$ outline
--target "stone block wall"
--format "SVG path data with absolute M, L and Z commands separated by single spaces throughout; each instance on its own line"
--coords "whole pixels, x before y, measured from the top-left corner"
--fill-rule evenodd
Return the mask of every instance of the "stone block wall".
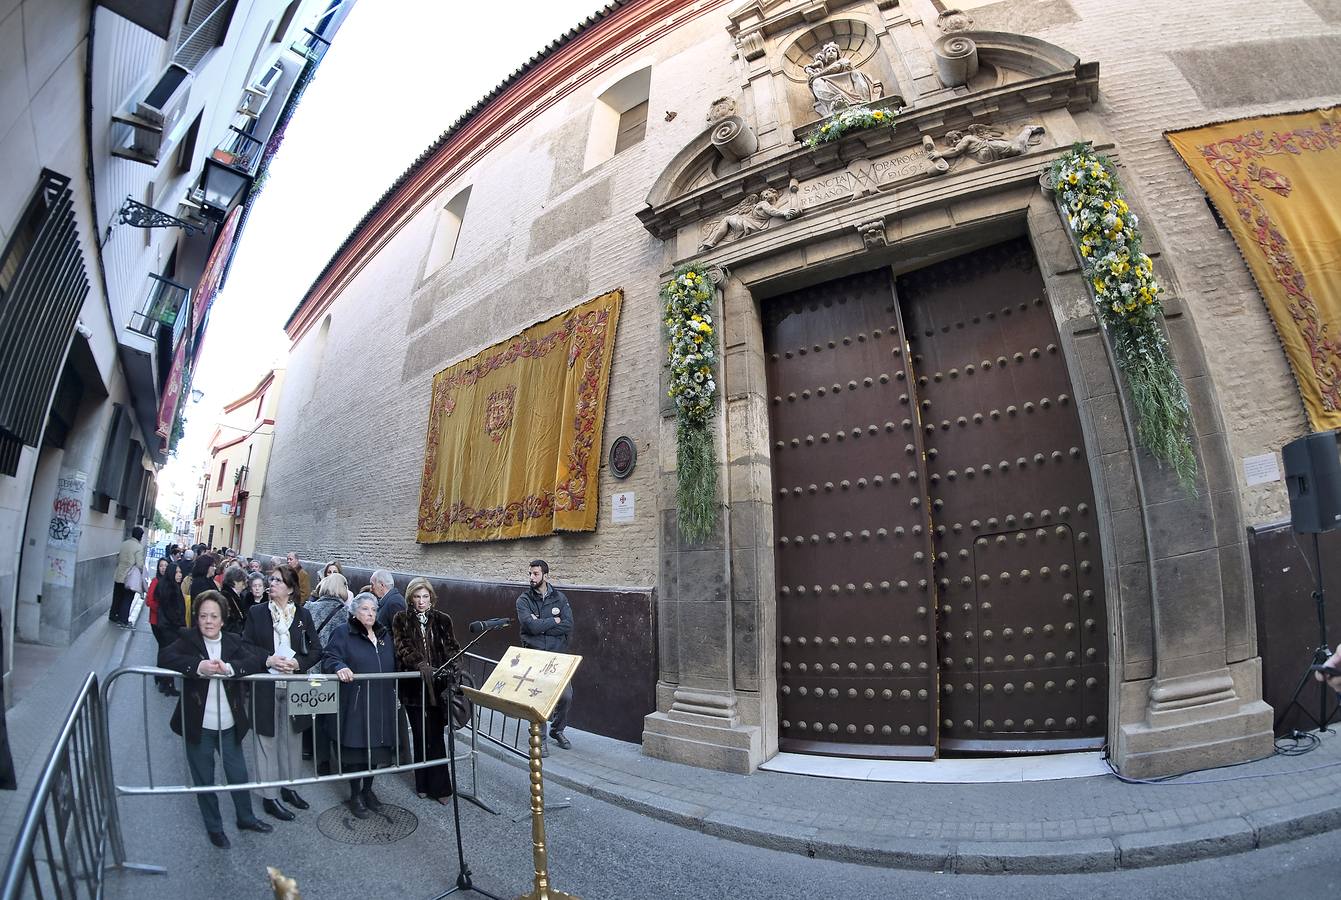
M 1326 106 L 1341 101 L 1341 76 L 1334 66 L 1301 65 L 1299 57 L 1333 56 L 1341 43 L 1341 13 L 1323 0 L 1281 0 L 1272 4 L 1237 0 L 1216 3 L 1174 4 L 1145 0 L 1124 4 L 1120 15 L 1104 0 L 1006 0 L 966 7 L 980 30 L 1024 31 L 1100 64 L 1099 102 L 1094 109 L 1121 152 L 1126 190 L 1139 196 L 1148 212 L 1142 229 L 1156 237 L 1179 281 L 1180 296 L 1204 346 L 1207 373 L 1217 388 L 1230 456 L 1203 463 L 1234 466 L 1240 486 L 1244 518 L 1248 525 L 1278 520 L 1289 515 L 1284 483 L 1244 486 L 1241 458 L 1273 451 L 1308 430 L 1301 401 L 1266 309 L 1229 233 L 1218 228 L 1200 189 L 1164 137 L 1164 132 L 1230 119 Z
M 709 17 L 681 27 L 650 47 L 635 52 L 543 112 L 468 171 L 425 196 L 425 205 L 348 284 L 329 310 L 330 328 L 323 339 L 320 322 L 295 344 L 280 405 L 255 548 L 264 554 L 299 549 L 304 556 L 469 578 L 520 578 L 531 557 L 545 557 L 562 581 L 608 586 L 651 586 L 656 581 L 659 420 L 656 401 L 662 351 L 659 281 L 665 262 L 662 244 L 647 233 L 632 213 L 643 205 L 651 180 L 683 145 L 706 127 L 705 115 L 712 100 L 732 91 L 731 44 L 719 22 Z M 639 466 L 629 480 L 617 481 L 601 465 L 600 520 L 596 532 L 478 544 L 417 545 L 415 531 L 429 393 L 433 373 L 574 305 L 613 288 L 624 288 L 625 300 L 615 347 L 601 457 L 615 437 L 627 433 L 639 447 Z M 649 64 L 652 68 L 648 129 L 644 141 L 585 172 L 581 171 L 592 102 L 610 83 Z M 439 209 L 467 185 L 472 189 L 453 259 L 436 272 L 424 272 Z M 635 492 L 638 516 L 633 524 L 611 524 L 608 500 L 615 489 Z

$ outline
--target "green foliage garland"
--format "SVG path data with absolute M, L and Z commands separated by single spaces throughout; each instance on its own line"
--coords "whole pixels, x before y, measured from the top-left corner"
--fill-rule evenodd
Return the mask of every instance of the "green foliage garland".
M 1086 278 L 1093 289 L 1098 312 L 1111 339 L 1119 367 L 1126 376 L 1138 417 L 1137 432 L 1141 443 L 1160 461 L 1173 469 L 1186 489 L 1195 490 L 1196 463 L 1191 444 L 1191 419 L 1186 392 L 1173 364 L 1162 322 L 1161 292 L 1150 257 L 1142 252 L 1138 218 L 1123 198 L 1112 162 L 1081 142 L 1052 164 L 1051 175 L 1067 224 L 1077 240 Z
M 845 132 L 883 125 L 894 127 L 895 114 L 887 110 L 881 109 L 872 110 L 865 107 L 851 107 L 840 111 L 804 139 L 804 145 L 814 150 L 820 143 L 838 140 Z
M 703 266 L 687 265 L 676 269 L 662 291 L 670 370 L 669 396 L 674 400 L 677 416 L 677 498 L 679 526 L 682 534 L 691 541 L 701 541 L 711 535 L 716 525 L 717 471 L 713 436 L 710 424 L 715 411 L 717 347 L 716 327 L 712 316 L 714 288 Z

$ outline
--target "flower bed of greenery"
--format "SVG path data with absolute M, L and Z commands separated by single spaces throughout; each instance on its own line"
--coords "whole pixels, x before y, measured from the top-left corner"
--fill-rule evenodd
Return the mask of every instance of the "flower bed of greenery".
M 711 421 L 715 411 L 717 388 L 715 373 L 718 356 L 716 326 L 712 315 L 714 288 L 703 266 L 689 265 L 678 268 L 662 289 L 670 371 L 669 395 L 674 401 L 677 417 L 677 500 L 679 527 L 682 534 L 691 541 L 701 541 L 713 533 L 717 518 L 717 471 Z
M 833 115 L 817 129 L 805 137 L 804 144 L 812 150 L 821 143 L 838 140 L 844 133 L 856 130 L 884 125 L 888 125 L 892 130 L 894 126 L 895 114 L 887 110 L 879 109 L 874 110 L 864 107 L 849 107 Z
M 1138 218 L 1123 198 L 1112 162 L 1084 144 L 1077 144 L 1051 165 L 1051 174 L 1064 217 L 1076 241 L 1099 314 L 1112 343 L 1118 365 L 1126 378 L 1137 413 L 1138 440 L 1159 460 L 1173 469 L 1186 488 L 1193 491 L 1196 465 L 1191 443 L 1191 420 L 1186 391 L 1174 367 L 1162 321 L 1161 291 L 1149 256 L 1142 252 Z

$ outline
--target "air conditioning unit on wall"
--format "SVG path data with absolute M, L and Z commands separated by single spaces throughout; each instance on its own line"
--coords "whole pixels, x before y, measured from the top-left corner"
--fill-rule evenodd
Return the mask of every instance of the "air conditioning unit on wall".
M 194 77 L 192 72 L 181 65 L 173 63 L 168 65 L 157 78 L 147 84 L 147 88 L 135 94 L 129 109 L 123 113 L 113 116 L 113 121 L 130 127 L 131 135 L 128 144 L 123 138 L 114 142 L 112 154 L 155 165 L 180 135 L 182 122 L 190 99 L 190 90 Z
M 268 69 L 262 78 L 244 90 L 237 111 L 242 114 L 255 118 L 259 117 L 268 103 L 274 88 L 283 72 L 283 67 L 277 62 Z

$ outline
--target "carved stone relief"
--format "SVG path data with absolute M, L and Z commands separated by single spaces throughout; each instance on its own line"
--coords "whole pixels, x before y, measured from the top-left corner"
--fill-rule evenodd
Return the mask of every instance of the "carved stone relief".
M 957 9 L 946 9 L 940 13 L 937 19 L 937 26 L 943 34 L 950 34 L 971 30 L 974 26 L 974 20 L 966 13 Z
M 945 135 L 945 149 L 938 149 L 930 136 L 923 137 L 923 147 L 932 161 L 946 161 L 963 156 L 974 159 L 977 163 L 985 163 L 1007 158 L 1020 156 L 1029 151 L 1030 147 L 1038 143 L 1045 129 L 1041 124 L 1025 124 L 1011 139 L 1005 139 L 1002 131 L 990 125 L 979 123 L 968 126 L 964 131 L 952 130 Z
M 864 247 L 870 249 L 887 246 L 888 242 L 884 219 L 876 219 L 858 224 L 856 228 L 862 238 Z
M 793 179 L 783 202 L 779 205 L 779 192 L 772 188 L 766 188 L 757 195 L 752 194 L 732 211 L 715 221 L 709 222 L 705 229 L 706 235 L 700 245 L 699 250 L 709 250 L 724 241 L 733 241 L 766 230 L 779 220 L 790 221 L 802 213 L 797 203 L 798 183 Z

